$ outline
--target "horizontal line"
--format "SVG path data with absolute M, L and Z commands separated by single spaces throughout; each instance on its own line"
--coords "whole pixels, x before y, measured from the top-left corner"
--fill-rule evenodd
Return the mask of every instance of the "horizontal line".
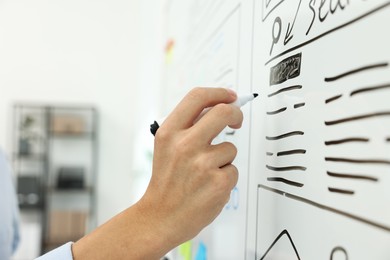
M 271 136 L 266 136 L 266 139 L 269 140 L 277 140 L 293 136 L 298 135 L 304 135 L 304 132 L 300 131 L 295 131 L 291 132 L 277 136 L 269 137 Z
M 353 138 L 349 138 L 341 139 L 337 140 L 325 141 L 325 145 L 334 145 L 346 143 L 351 142 L 369 142 L 369 140 L 368 138 L 354 137 Z
M 339 75 L 333 77 L 329 77 L 325 78 L 325 82 L 328 82 L 335 81 L 342 78 L 347 76 L 350 75 L 368 70 L 378 68 L 387 67 L 388 65 L 388 63 L 380 63 L 378 64 L 370 65 L 362 67 L 348 71 Z
M 363 223 L 380 229 L 385 231 L 390 232 L 390 226 L 386 226 L 382 224 L 377 223 L 368 219 L 363 218 L 344 211 L 333 208 L 305 198 L 282 191 L 278 189 L 272 188 L 265 185 L 259 184 L 258 187 L 259 188 L 270 191 L 290 199 L 297 201 L 316 207 L 320 209 L 326 210 L 354 220 Z
M 292 86 L 284 88 L 281 89 L 268 95 L 268 97 L 271 97 L 279 94 L 285 92 L 293 90 L 300 89 L 302 88 L 302 85 L 295 85 L 293 86 Z
M 350 195 L 352 195 L 356 192 L 349 190 L 342 189 L 336 188 L 328 187 L 328 189 L 330 192 L 339 193 Z
M 277 182 L 281 182 L 292 186 L 300 187 L 302 187 L 305 185 L 301 183 L 300 183 L 285 179 L 286 178 L 274 177 L 270 177 L 266 179 L 269 181 Z
M 325 125 L 329 126 L 332 125 L 348 122 L 360 120 L 376 117 L 389 116 L 390 116 L 390 111 L 382 111 L 384 112 L 379 112 L 367 114 L 360 115 L 346 118 L 330 121 L 325 121 Z
M 271 152 L 266 152 L 267 157 L 268 156 L 272 156 L 274 154 Z
M 390 137 L 386 138 L 386 141 L 389 142 L 390 142 Z
M 283 108 L 273 111 L 268 112 L 265 114 L 269 115 L 273 115 L 283 112 L 287 110 L 287 107 L 283 107 Z
M 374 91 L 379 90 L 385 89 L 386 88 L 390 88 L 390 84 L 382 84 L 384 85 L 372 86 L 374 87 L 369 87 L 358 89 L 354 91 L 351 92 L 350 96 L 352 96 L 366 92 Z
M 354 23 L 360 20 L 385 8 L 390 5 L 390 2 L 388 2 L 384 4 L 379 6 L 356 18 L 338 26 L 327 31 L 307 41 L 297 45 L 296 46 L 289 49 L 280 53 L 280 54 L 276 55 L 270 59 L 264 64 L 266 65 L 270 64 L 269 63 L 277 58 L 284 56 L 286 54 L 296 50 L 313 42 L 327 35 L 345 27 Z
M 347 174 L 337 173 L 327 171 L 327 175 L 333 177 L 340 178 L 355 179 L 359 179 L 372 181 L 377 182 L 378 180 L 379 179 L 374 177 L 362 175 L 351 174 Z
M 353 159 L 347 158 L 329 157 L 325 157 L 325 161 L 340 162 L 352 163 L 365 164 L 389 164 L 390 166 L 390 162 L 389 160 L 375 159 Z
M 307 168 L 302 166 L 291 166 L 281 167 L 277 167 L 266 165 L 266 168 L 273 171 L 294 171 L 292 170 L 306 171 Z
M 326 99 L 325 102 L 327 104 L 338 99 L 342 97 L 341 93 L 340 95 L 339 95 Z
M 296 150 L 291 150 L 279 152 L 278 151 L 277 156 L 282 156 L 294 154 L 305 154 L 306 152 L 306 150 L 302 149 L 294 149 Z
M 295 109 L 305 106 L 305 103 L 299 103 L 294 105 L 294 109 Z

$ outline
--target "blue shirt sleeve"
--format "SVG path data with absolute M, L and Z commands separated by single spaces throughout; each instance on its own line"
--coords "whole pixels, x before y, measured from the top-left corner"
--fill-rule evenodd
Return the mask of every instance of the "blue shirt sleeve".
M 11 168 L 7 160 L 5 155 L 0 148 L 0 206 L 1 210 L 0 219 L 0 259 L 10 259 L 11 256 L 15 251 L 19 243 L 19 212 L 14 185 L 12 178 L 12 173 Z
M 34 260 L 73 260 L 72 252 L 71 250 L 72 242 L 67 243 L 49 252 L 44 255 L 37 258 Z

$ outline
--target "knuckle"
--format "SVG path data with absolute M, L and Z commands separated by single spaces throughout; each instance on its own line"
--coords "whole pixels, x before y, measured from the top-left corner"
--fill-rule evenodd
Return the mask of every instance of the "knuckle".
M 230 117 L 234 112 L 234 107 L 231 105 L 222 103 L 217 105 L 214 108 L 216 112 L 217 112 L 219 116 L 224 117 Z
M 169 141 L 171 139 L 171 135 L 170 131 L 166 130 L 164 127 L 160 127 L 162 128 L 159 128 L 155 135 L 155 142 L 156 144 L 160 143 L 164 143 Z
M 196 87 L 192 89 L 188 94 L 188 96 L 192 99 L 204 99 L 206 95 L 206 89 L 202 87 Z
M 237 148 L 233 143 L 229 142 L 225 142 L 225 145 L 230 152 L 231 156 L 232 154 L 233 159 L 235 158 L 238 152 L 238 149 Z
M 174 145 L 174 148 L 177 153 L 185 155 L 188 155 L 192 150 L 191 138 L 190 138 L 186 136 L 177 140 Z

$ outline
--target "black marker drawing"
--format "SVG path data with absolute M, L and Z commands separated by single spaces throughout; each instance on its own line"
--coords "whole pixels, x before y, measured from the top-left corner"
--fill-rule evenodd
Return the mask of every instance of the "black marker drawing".
M 304 185 L 304 184 L 292 181 L 284 178 L 278 177 L 271 177 L 267 178 L 267 181 L 274 182 L 281 182 L 286 184 L 289 185 L 297 187 L 303 187 Z
M 369 140 L 368 138 L 360 137 L 350 137 L 352 138 L 347 138 L 335 140 L 325 141 L 325 145 L 336 145 L 348 143 L 355 142 L 361 142 L 365 143 L 369 142 Z
M 305 103 L 299 103 L 294 105 L 294 109 L 295 109 L 305 106 Z
M 348 158 L 330 157 L 325 157 L 325 161 L 338 162 L 350 163 L 363 164 L 381 164 L 390 165 L 390 160 L 378 159 L 354 159 Z
M 386 140 L 386 142 L 390 142 L 390 137 L 387 137 Z
M 326 82 L 330 82 L 335 81 L 350 75 L 365 71 L 379 68 L 383 68 L 388 67 L 388 63 L 386 62 L 382 63 L 380 63 L 361 67 L 348 71 L 336 76 L 332 77 L 327 77 L 323 80 Z
M 291 244 L 292 247 L 295 253 L 296 259 L 299 260 L 300 260 L 300 257 L 295 245 L 290 235 L 287 230 L 283 230 L 277 237 L 270 246 L 264 254 L 260 259 L 261 260 L 267 260 L 267 256 L 272 249 L 283 236 L 287 236 L 288 239 Z M 289 260 L 293 260 L 295 259 L 291 259 Z
M 309 8 L 313 14 L 312 15 L 312 19 L 310 23 L 309 27 L 306 32 L 306 35 L 308 35 L 314 23 L 316 17 L 316 13 L 314 3 L 315 5 L 315 0 L 310 0 L 309 4 Z
M 361 120 L 378 117 L 389 116 L 390 116 L 390 111 L 382 111 L 378 112 L 360 115 L 344 118 L 336 120 L 327 121 L 323 122 L 328 126 L 344 123 L 354 121 Z
M 334 248 L 333 249 L 330 256 L 330 260 L 334 260 L 334 256 L 337 252 L 341 252 L 341 255 L 342 253 L 345 257 L 344 259 L 336 258 L 342 260 L 346 260 L 350 259 L 348 257 L 347 251 L 343 248 L 339 246 L 338 246 Z
M 299 53 L 292 56 L 286 58 L 274 66 L 270 68 L 270 86 L 282 83 L 290 79 L 295 78 L 299 76 L 301 71 L 302 53 Z
M 382 85 L 374 86 L 370 87 L 362 88 L 351 92 L 350 96 L 352 97 L 352 96 L 363 93 L 368 92 L 374 91 L 381 90 L 385 89 L 390 88 L 390 84 L 384 84 Z
M 297 18 L 298 12 L 299 12 L 302 0 L 299 0 L 299 2 L 295 15 L 294 19 L 291 25 L 289 22 L 288 25 L 284 41 L 284 45 L 288 45 L 287 44 L 293 37 L 292 33 L 293 29 L 294 26 Z
M 301 202 L 318 208 L 324 210 L 343 216 L 368 225 L 382 230 L 390 233 L 390 227 L 362 217 L 334 208 L 325 205 L 293 194 L 285 192 L 281 190 L 266 186 L 267 185 L 259 184 L 258 187 L 259 188 L 278 194 L 286 198 Z
M 377 182 L 378 180 L 378 178 L 365 175 L 357 174 L 352 174 L 338 173 L 327 171 L 327 175 L 331 177 L 340 178 L 350 179 L 363 180 Z
M 287 107 L 282 107 L 282 108 L 272 111 L 269 111 L 265 113 L 268 115 L 275 115 L 286 111 L 287 109 Z M 299 104 L 294 104 L 293 108 L 295 109 L 300 108 L 306 105 L 304 104 L 306 103 L 297 103 Z
M 300 131 L 295 131 L 291 132 L 283 134 L 276 136 L 266 136 L 266 139 L 271 141 L 275 140 L 279 140 L 285 138 L 298 135 L 304 135 L 304 132 Z
M 278 3 L 273 6 L 272 9 L 267 12 L 267 14 L 264 14 L 264 10 L 267 10 L 270 3 L 272 2 L 276 2 L 277 1 L 266 0 L 262 0 L 264 1 L 268 1 L 267 2 L 265 2 L 265 6 L 263 1 L 263 5 L 262 12 L 263 10 L 262 19 L 263 23 L 273 11 L 276 10 L 277 7 L 285 1 L 286 0 L 278 0 Z
M 267 115 L 274 115 L 278 114 L 287 110 L 287 107 L 285 107 L 278 109 L 278 110 L 266 112 Z
M 337 95 L 329 98 L 325 100 L 325 104 L 327 104 L 336 100 L 342 97 L 342 94 L 338 95 Z
M 277 156 L 283 156 L 295 154 L 305 154 L 306 152 L 306 150 L 302 149 L 293 149 L 295 150 L 282 151 L 277 153 Z
M 290 166 L 278 167 L 267 165 L 266 164 L 266 168 L 272 171 L 278 171 L 276 172 L 285 171 L 306 171 L 307 169 L 306 167 L 302 166 Z
M 269 156 L 273 156 L 273 153 L 271 152 L 266 152 L 266 155 Z
M 326 36 L 334 32 L 344 28 L 369 16 L 374 14 L 379 11 L 390 6 L 390 2 L 385 2 L 385 3 L 361 15 L 347 22 L 329 30 L 307 41 L 297 45 L 278 54 L 268 60 L 265 64 L 266 65 L 267 65 L 274 60 L 296 50 L 314 42 L 325 36 Z
M 277 44 L 280 38 L 282 27 L 282 22 L 280 18 L 281 17 L 276 17 L 274 21 L 273 27 L 272 30 L 272 42 L 270 51 L 270 55 L 272 55 L 273 48 L 275 44 Z M 275 28 L 277 28 L 276 36 L 275 34 Z
M 293 85 L 295 86 L 286 87 L 279 90 L 268 95 L 268 97 L 271 97 L 277 95 L 281 93 L 290 91 L 300 89 L 302 89 L 302 86 L 300 85 Z
M 328 190 L 331 192 L 335 193 L 339 193 L 349 195 L 353 195 L 355 192 L 351 190 L 347 190 L 338 188 L 328 187 Z

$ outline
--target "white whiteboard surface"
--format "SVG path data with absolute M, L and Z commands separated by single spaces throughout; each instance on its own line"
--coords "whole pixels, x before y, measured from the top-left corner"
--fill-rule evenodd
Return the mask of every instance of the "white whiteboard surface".
M 171 45 L 166 54 L 164 101 L 161 110 L 163 115 L 170 111 L 182 96 L 194 86 L 220 86 L 231 87 L 239 93 L 259 92 L 260 96 L 251 105 L 243 107 L 245 122 L 242 129 L 231 134 L 227 129 L 217 141 L 229 140 L 237 145 L 239 153 L 235 162 L 240 171 L 240 179 L 230 201 L 218 219 L 193 240 L 191 258 L 175 252 L 174 259 L 196 259 L 199 244 L 207 248 L 207 259 L 329 259 L 333 260 L 358 259 L 390 259 L 390 28 L 390 1 L 338 0 L 233 0 L 219 1 L 173 0 L 166 3 L 166 36 Z

